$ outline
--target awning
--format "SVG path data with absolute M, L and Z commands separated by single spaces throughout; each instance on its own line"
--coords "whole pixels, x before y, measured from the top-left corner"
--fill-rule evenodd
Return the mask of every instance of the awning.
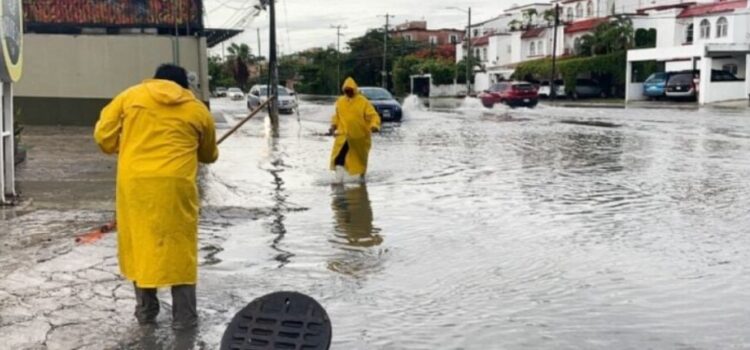
M 234 37 L 243 32 L 243 30 L 231 29 L 204 29 L 203 34 L 206 38 L 208 47 L 211 48 L 221 43 Z

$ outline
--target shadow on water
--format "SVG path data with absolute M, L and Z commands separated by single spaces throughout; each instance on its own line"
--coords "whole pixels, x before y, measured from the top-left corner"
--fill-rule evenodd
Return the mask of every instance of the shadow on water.
M 270 168 L 266 170 L 272 175 L 274 187 L 272 196 L 274 204 L 270 211 L 271 220 L 270 227 L 271 232 L 275 237 L 270 247 L 279 253 L 274 257 L 279 263 L 280 268 L 289 263 L 294 254 L 281 248 L 281 244 L 287 232 L 287 230 L 284 222 L 286 218 L 285 214 L 288 210 L 287 200 L 288 196 L 282 176 L 286 166 L 283 159 L 284 155 L 279 146 L 279 139 L 275 137 L 268 137 Z
M 335 257 L 328 265 L 329 270 L 356 277 L 360 276 L 365 272 L 375 270 L 379 267 L 381 250 L 374 257 L 371 248 L 379 246 L 383 243 L 383 237 L 379 234 L 381 230 L 373 225 L 373 213 L 366 184 L 352 187 L 341 185 L 333 185 L 332 204 L 334 231 L 335 236 L 331 241 L 344 253 Z

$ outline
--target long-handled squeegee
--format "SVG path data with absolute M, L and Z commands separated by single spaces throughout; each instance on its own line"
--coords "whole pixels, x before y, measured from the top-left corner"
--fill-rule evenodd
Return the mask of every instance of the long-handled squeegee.
M 103 238 L 104 234 L 109 233 L 117 229 L 116 220 L 113 220 L 112 222 L 105 224 L 85 233 L 75 236 L 75 242 L 81 244 L 89 244 L 94 243 Z M 262 103 L 245 118 L 237 124 L 217 140 L 217 145 L 219 145 L 230 136 L 235 133 L 246 123 L 254 117 L 267 106 L 270 102 L 274 100 L 276 96 L 272 96 Z

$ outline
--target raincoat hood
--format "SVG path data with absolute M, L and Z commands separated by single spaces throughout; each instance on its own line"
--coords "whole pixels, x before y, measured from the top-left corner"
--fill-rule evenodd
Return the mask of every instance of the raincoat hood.
M 344 81 L 342 88 L 342 92 L 347 88 L 352 88 L 356 94 L 354 95 L 359 94 L 359 89 L 357 84 L 353 78 L 349 77 Z
M 156 101 L 161 104 L 168 105 L 175 105 L 195 100 L 194 95 L 190 91 L 171 81 L 158 79 L 151 79 L 144 81 L 143 86 L 145 86 L 150 96 Z

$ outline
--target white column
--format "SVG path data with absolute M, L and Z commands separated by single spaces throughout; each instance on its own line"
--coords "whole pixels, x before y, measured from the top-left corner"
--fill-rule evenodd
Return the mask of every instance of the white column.
M 16 194 L 15 189 L 15 182 L 14 137 L 12 91 L 12 84 L 3 82 L 1 85 L 0 94 L 2 94 L 2 99 L 0 99 L 0 111 L 2 115 L 0 119 L 0 203 L 4 204 L 9 203 Z
M 748 54 L 745 59 L 744 66 L 745 72 L 746 92 L 746 97 L 747 95 L 749 99 L 750 97 L 750 54 Z M 748 6 L 750 6 L 750 2 L 749 1 Z
M 630 86 L 632 82 L 632 62 L 627 60 L 626 65 L 626 75 L 625 79 L 626 85 L 625 93 L 626 95 L 625 100 L 626 102 L 630 102 L 632 98 L 630 90 L 631 90 Z
M 699 103 L 702 105 L 712 102 L 707 93 L 710 89 L 711 82 L 712 58 L 710 57 L 702 56 L 699 64 L 700 74 L 699 101 Z

